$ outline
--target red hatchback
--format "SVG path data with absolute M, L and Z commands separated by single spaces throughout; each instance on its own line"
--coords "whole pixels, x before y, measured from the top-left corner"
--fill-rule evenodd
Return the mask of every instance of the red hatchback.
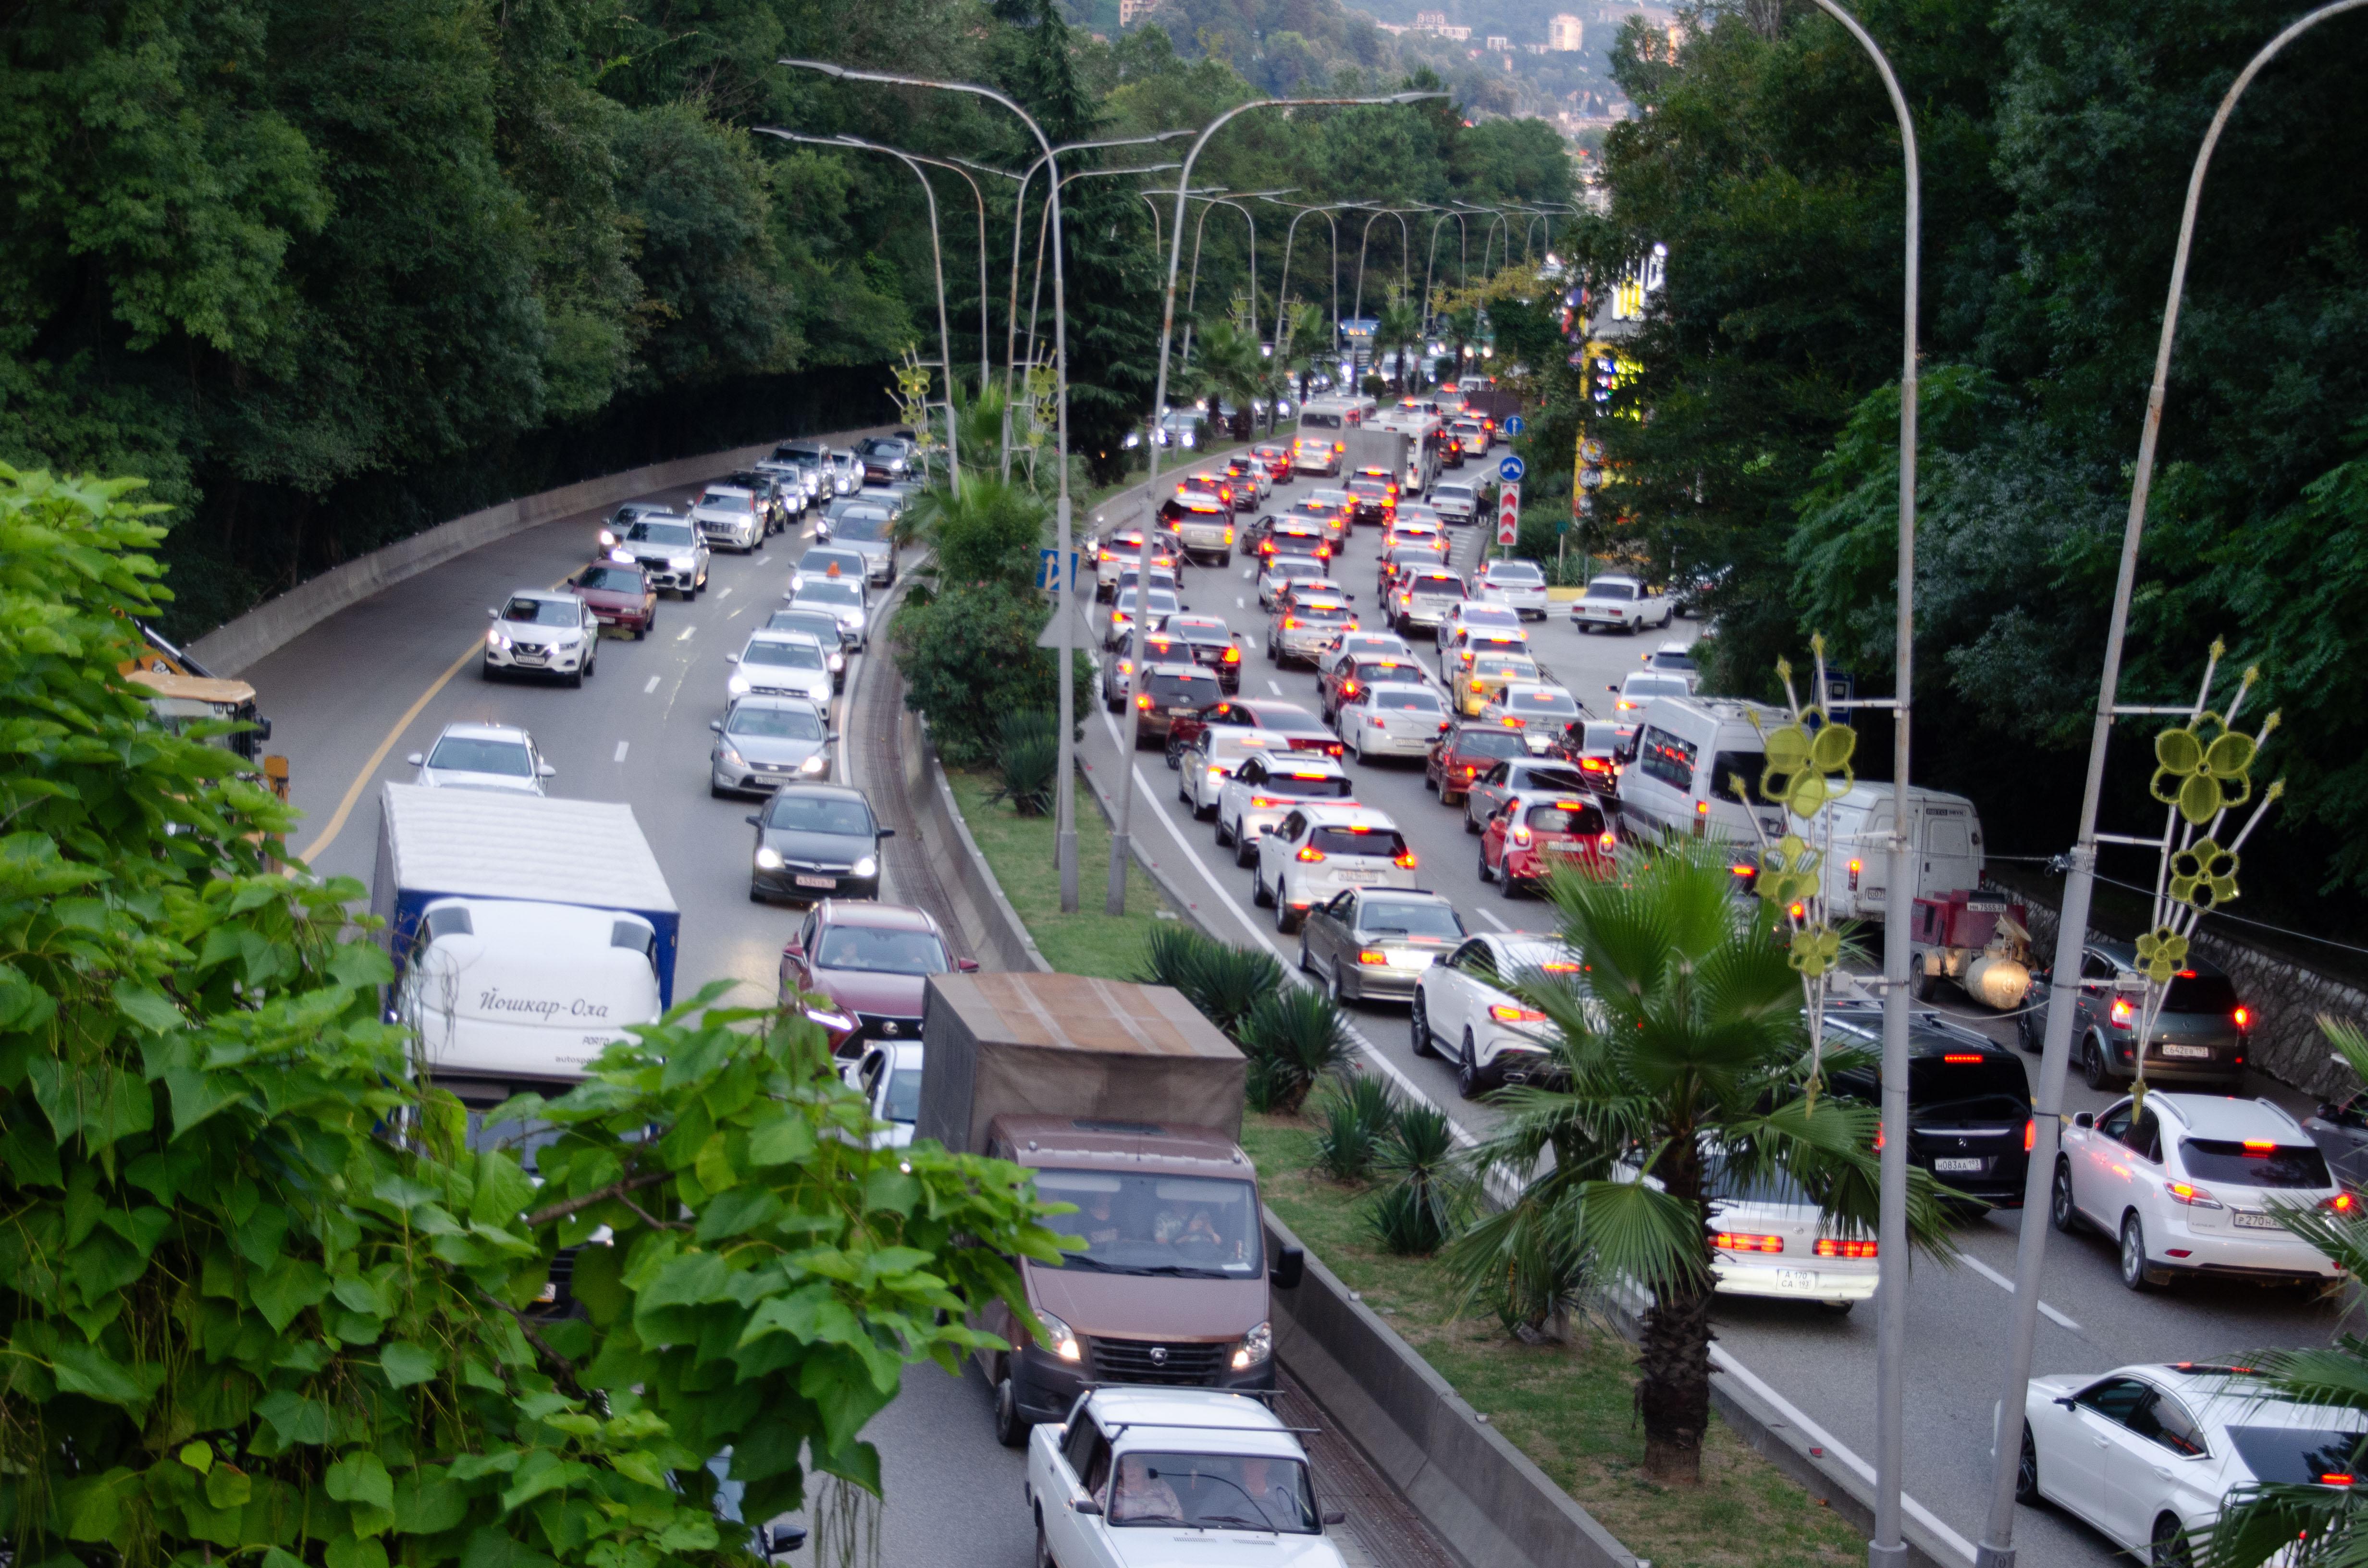
M 1268 443 L 1252 447 L 1250 454 L 1265 464 L 1274 483 L 1278 484 L 1290 483 L 1293 476 L 1293 460 L 1289 447 L 1280 443 Z
M 831 1007 L 806 1006 L 806 1016 L 826 1029 L 835 1056 L 858 1056 L 866 1040 L 919 1040 L 928 976 L 951 971 L 976 971 L 976 960 L 954 959 L 936 920 L 918 907 L 825 898 L 812 906 L 796 935 L 783 948 L 780 966 L 780 996 L 789 1005 L 802 994 L 826 997 Z
M 639 563 L 597 562 L 587 564 L 568 585 L 580 596 L 598 624 L 630 631 L 637 640 L 645 637 L 654 625 L 657 596 Z
M 1600 801 L 1580 796 L 1525 791 L 1510 797 L 1486 822 L 1482 829 L 1478 870 L 1482 881 L 1497 881 L 1505 898 L 1516 898 L 1525 890 L 1536 890 L 1554 869 L 1577 869 L 1598 877 L 1609 875 L 1614 861 L 1618 835 Z
M 1443 804 L 1455 805 L 1463 801 L 1474 778 L 1500 760 L 1530 757 L 1529 748 L 1519 732 L 1494 725 L 1466 722 L 1450 730 L 1432 748 L 1426 762 L 1425 785 L 1437 790 Z

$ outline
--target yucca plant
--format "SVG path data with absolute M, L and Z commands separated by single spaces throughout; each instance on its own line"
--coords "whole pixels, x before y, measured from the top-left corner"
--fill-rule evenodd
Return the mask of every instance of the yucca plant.
M 1006 713 L 1001 720 L 996 757 L 1004 782 L 993 798 L 1010 801 L 1021 816 L 1050 813 L 1057 789 L 1059 760 L 1059 727 L 1057 716 L 1051 710 L 1029 709 Z
M 1452 1127 L 1444 1112 L 1428 1104 L 1402 1107 L 1382 1139 L 1374 1165 L 1375 1172 L 1385 1183 L 1368 1212 L 1368 1226 L 1383 1249 L 1404 1256 L 1428 1256 L 1440 1248 L 1453 1232 L 1463 1209 L 1462 1186 L 1455 1169 L 1456 1145 Z
M 1330 999 L 1306 987 L 1281 985 L 1280 966 L 1275 966 L 1275 988 L 1258 997 L 1243 1020 L 1237 1039 L 1251 1062 L 1250 1081 L 1253 1096 L 1262 1101 L 1260 1108 L 1284 1114 L 1295 1113 L 1325 1074 L 1345 1069 L 1355 1054 L 1343 1013 Z
M 1362 1182 L 1370 1177 L 1384 1138 L 1395 1124 L 1399 1108 L 1387 1083 L 1376 1074 L 1352 1074 L 1338 1075 L 1312 1108 L 1318 1124 L 1316 1169 L 1341 1181 Z
M 1257 1003 L 1284 987 L 1284 974 L 1280 963 L 1265 952 L 1208 938 L 1189 969 L 1181 990 L 1221 1030 L 1238 1038 Z

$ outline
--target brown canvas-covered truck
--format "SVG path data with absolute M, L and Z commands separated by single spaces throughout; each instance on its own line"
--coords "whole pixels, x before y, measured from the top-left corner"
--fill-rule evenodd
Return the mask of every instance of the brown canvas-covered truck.
M 1052 1223 L 1085 1244 L 1057 1267 L 1019 1260 L 1031 1321 L 1019 1323 L 996 1303 L 977 1323 L 1015 1347 L 979 1358 L 994 1389 L 997 1437 L 1017 1448 L 1035 1422 L 1064 1420 L 1079 1393 L 1091 1384 L 1123 1383 L 1264 1391 L 1275 1386 L 1269 1290 L 1296 1287 L 1304 1263 L 1296 1249 L 1266 1250 L 1255 1171 L 1239 1145 L 1246 1063 L 1236 1049 L 1175 990 L 1054 973 L 953 973 L 929 977 L 923 1019 L 925 1069 L 916 1135 L 1030 1167 L 1042 1198 L 1077 1207 Z

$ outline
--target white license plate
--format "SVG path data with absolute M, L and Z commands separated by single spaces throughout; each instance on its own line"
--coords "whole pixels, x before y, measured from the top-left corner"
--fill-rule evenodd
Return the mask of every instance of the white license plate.
M 828 890 L 837 888 L 838 878 L 799 874 L 794 877 L 794 885 L 804 887 Z
M 1396 952 L 1390 956 L 1390 967 L 1407 969 L 1427 969 L 1433 964 L 1436 955 L 1429 952 Z
M 2237 1210 L 2232 1212 L 2232 1221 L 2237 1228 L 2262 1230 L 2279 1230 L 2283 1228 L 2275 1217 L 2262 1212 Z
M 2167 1058 L 2195 1059 L 2210 1059 L 2211 1048 L 2204 1046 L 2167 1043 L 2158 1046 L 2161 1055 Z
M 1943 1174 L 1959 1173 L 1980 1173 L 1988 1162 L 1980 1158 L 1936 1158 L 1933 1163 L 1935 1172 Z
M 1774 1270 L 1775 1282 L 1780 1290 L 1806 1292 L 1817 1290 L 1820 1282 L 1818 1274 L 1815 1271 L 1786 1268 Z
M 1339 881 L 1362 884 L 1378 881 L 1383 873 L 1373 870 L 1343 870 L 1336 873 L 1335 880 Z
M 1190 717 L 1198 711 L 1195 708 L 1189 707 L 1171 707 L 1167 710 L 1169 717 Z

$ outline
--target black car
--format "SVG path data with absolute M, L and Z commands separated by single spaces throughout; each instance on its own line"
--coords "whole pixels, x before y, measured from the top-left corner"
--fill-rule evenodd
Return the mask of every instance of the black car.
M 2027 1074 L 2021 1057 L 1983 1035 L 1947 1022 L 1935 1013 L 1915 1014 L 1909 1034 L 1909 1161 L 1931 1173 L 1938 1183 L 1987 1207 L 2021 1208 L 2035 1127 Z M 1831 1074 L 1832 1092 L 1879 1108 L 1883 1019 L 1880 1006 L 1828 1007 L 1825 1047 L 1865 1057 Z
M 810 902 L 826 896 L 874 898 L 880 888 L 880 844 L 894 831 L 880 826 L 862 790 L 847 785 L 794 782 L 780 789 L 762 811 L 746 819 L 757 830 L 749 893 L 752 903 L 784 897 Z
M 1241 644 L 1225 622 L 1215 617 L 1182 615 L 1170 616 L 1161 631 L 1149 635 L 1146 643 L 1146 661 L 1151 664 L 1190 662 L 1204 667 L 1218 676 L 1223 690 L 1229 696 L 1239 690 L 1241 669 Z
M 1150 664 L 1136 693 L 1137 721 L 1137 747 L 1165 746 L 1178 718 L 1198 718 L 1223 699 L 1224 690 L 1215 673 L 1197 665 L 1177 664 Z M 1130 683 L 1129 689 L 1135 690 L 1138 683 Z
M 882 483 L 905 477 L 909 470 L 914 443 L 897 437 L 871 437 L 856 442 L 853 450 L 862 469 L 864 482 Z

